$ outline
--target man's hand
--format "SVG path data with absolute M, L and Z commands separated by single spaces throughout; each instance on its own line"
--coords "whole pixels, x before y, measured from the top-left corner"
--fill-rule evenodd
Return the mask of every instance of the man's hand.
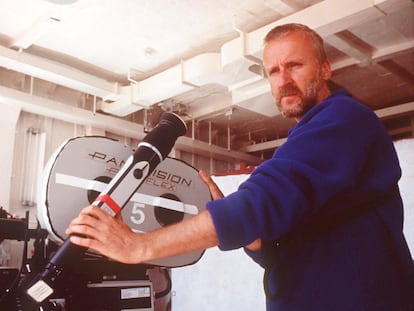
M 132 231 L 128 225 L 124 223 L 120 214 L 115 217 L 111 216 L 96 206 L 91 205 L 83 209 L 77 217 L 73 219 L 65 233 L 71 235 L 70 240 L 75 244 L 93 249 L 106 256 L 114 260 L 126 263 L 138 263 L 141 256 L 138 251 L 143 249 L 144 244 L 139 241 L 140 236 Z M 141 248 L 137 249 L 136 245 L 141 245 Z
M 211 176 L 204 171 L 200 169 L 199 174 L 199 175 L 202 180 L 208 187 L 212 196 L 213 200 L 219 199 L 224 197 L 224 195 L 217 185 L 212 179 Z M 259 251 L 261 248 L 261 240 L 260 238 L 245 247 L 251 251 Z
M 163 227 L 147 233 L 134 233 L 122 220 L 120 216 L 114 217 L 109 215 L 96 206 L 88 206 L 82 210 L 78 217 L 72 220 L 66 232 L 70 237 L 71 243 L 93 249 L 114 260 L 129 264 L 136 264 L 177 255 L 203 250 L 218 245 L 218 240 L 212 220 L 208 211 L 203 211 L 199 214 L 184 221 Z
M 262 242 L 260 238 L 257 239 L 248 245 L 245 246 L 248 250 L 253 252 L 258 251 L 262 250 L 261 249 L 261 242 Z
M 204 171 L 202 170 L 199 171 L 199 176 L 204 183 L 208 186 L 210 192 L 213 199 L 214 200 L 219 199 L 224 197 L 223 193 L 222 192 L 217 185 L 212 179 L 211 176 Z

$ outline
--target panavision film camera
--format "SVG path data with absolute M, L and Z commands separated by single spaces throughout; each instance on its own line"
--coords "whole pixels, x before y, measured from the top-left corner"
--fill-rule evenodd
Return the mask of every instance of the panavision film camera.
M 135 150 L 109 138 L 97 136 L 78 137 L 66 141 L 49 159 L 40 182 L 38 200 L 38 229 L 28 229 L 27 220 L 13 220 L 15 224 L 10 223 L 0 231 L 4 238 L 24 241 L 26 250 L 28 240 L 33 239 L 35 251 L 31 258 L 23 257 L 21 271 L 15 271 L 0 293 L 0 310 L 86 310 L 90 311 L 117 310 L 170 310 L 171 288 L 170 268 L 193 264 L 201 258 L 203 252 L 196 252 L 137 265 L 126 265 L 114 262 L 92 251 L 72 244 L 64 233 L 71 220 L 78 215 L 82 208 L 91 204 L 98 206 L 112 216 L 121 213 L 124 221 L 136 232 L 147 232 L 192 217 L 205 209 L 206 202 L 211 199 L 208 188 L 200 179 L 196 169 L 182 161 L 167 157 L 178 137 L 186 133 L 185 123 L 175 114 L 164 113 L 158 125 L 144 137 Z M 5 231 L 10 227 L 13 232 L 18 227 L 21 232 L 15 236 Z

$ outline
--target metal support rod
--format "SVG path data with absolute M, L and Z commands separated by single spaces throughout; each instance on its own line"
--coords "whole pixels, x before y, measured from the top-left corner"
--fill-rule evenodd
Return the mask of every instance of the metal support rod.
M 97 100 L 96 102 L 96 97 L 94 94 L 93 101 L 93 115 L 96 115 L 96 108 Z
M 227 148 L 229 152 L 231 149 L 231 143 L 230 139 L 231 139 L 230 137 L 231 131 L 230 127 L 228 127 L 227 132 L 228 136 L 227 134 L 228 138 L 227 136 L 228 140 L 228 144 Z
M 195 120 L 192 120 L 192 140 L 195 140 Z
M 33 95 L 34 85 L 34 78 L 32 75 L 30 78 L 30 95 Z
M 211 176 L 214 172 L 214 159 L 211 153 L 210 153 L 209 157 L 210 163 L 209 162 L 210 170 L 210 174 Z
M 212 132 L 211 121 L 208 122 L 209 126 L 209 137 L 208 142 L 210 146 L 212 143 Z

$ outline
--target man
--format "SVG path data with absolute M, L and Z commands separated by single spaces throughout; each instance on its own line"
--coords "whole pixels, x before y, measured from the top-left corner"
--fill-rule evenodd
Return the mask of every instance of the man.
M 245 247 L 246 252 L 265 269 L 264 286 L 267 298 L 267 310 L 345 310 L 388 310 L 410 311 L 414 306 L 414 270 L 411 256 L 402 232 L 402 204 L 397 185 L 401 172 L 392 142 L 378 118 L 367 108 L 355 101 L 344 91 L 331 94 L 326 82 L 331 78 L 330 65 L 324 52 L 322 39 L 305 25 L 290 24 L 273 28 L 265 38 L 263 61 L 273 95 L 282 114 L 299 122 L 290 132 L 287 142 L 276 150 L 272 158 L 258 167 L 236 192 L 224 198 L 209 176 L 200 171 L 200 177 L 209 185 L 214 201 L 207 203 L 207 211 L 186 221 L 146 234 L 135 234 L 119 218 L 113 219 L 95 207 L 87 207 L 72 222 L 66 233 L 84 235 L 88 238 L 70 237 L 73 243 L 92 248 L 111 258 L 127 263 L 136 263 L 206 248 L 218 245 L 223 250 Z

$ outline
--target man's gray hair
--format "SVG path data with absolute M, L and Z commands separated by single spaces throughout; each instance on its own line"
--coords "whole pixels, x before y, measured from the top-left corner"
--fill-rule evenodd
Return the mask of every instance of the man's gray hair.
M 274 27 L 273 29 L 268 32 L 264 40 L 265 45 L 275 39 L 278 39 L 288 35 L 294 32 L 302 32 L 308 35 L 312 40 L 314 44 L 314 47 L 318 57 L 318 61 L 322 64 L 327 58 L 324 46 L 324 42 L 320 35 L 306 25 L 295 23 L 289 23 L 291 24 L 286 24 Z

